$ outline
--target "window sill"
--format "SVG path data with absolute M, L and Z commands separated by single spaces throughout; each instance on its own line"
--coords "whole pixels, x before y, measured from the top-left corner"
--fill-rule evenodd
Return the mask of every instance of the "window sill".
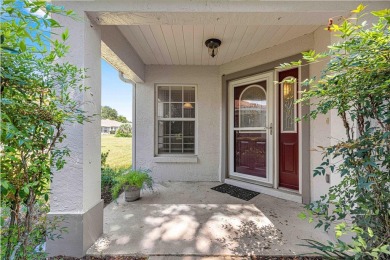
M 194 156 L 170 157 L 166 156 L 162 156 L 154 157 L 154 162 L 157 163 L 196 163 L 198 162 L 198 158 L 195 154 Z

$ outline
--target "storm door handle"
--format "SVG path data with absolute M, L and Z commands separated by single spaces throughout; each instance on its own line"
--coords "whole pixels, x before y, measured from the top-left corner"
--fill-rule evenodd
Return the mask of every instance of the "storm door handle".
M 271 136 L 273 133 L 273 125 L 271 122 L 269 127 L 265 127 L 267 130 L 268 128 Z

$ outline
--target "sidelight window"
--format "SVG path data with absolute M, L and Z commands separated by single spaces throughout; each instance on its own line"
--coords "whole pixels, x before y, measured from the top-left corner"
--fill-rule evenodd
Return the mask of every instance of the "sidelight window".
M 296 133 L 296 129 L 297 105 L 295 104 L 296 100 L 296 88 L 297 86 L 296 79 L 292 77 L 288 77 L 282 81 L 281 86 L 281 124 L 282 124 L 281 128 L 282 132 L 287 133 Z

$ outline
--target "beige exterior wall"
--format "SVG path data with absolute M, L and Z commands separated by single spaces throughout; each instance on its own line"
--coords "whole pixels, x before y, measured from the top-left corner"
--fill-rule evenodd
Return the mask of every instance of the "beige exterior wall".
M 214 66 L 147 66 L 145 72 L 145 83 L 136 84 L 136 168 L 146 168 L 151 170 L 156 181 L 216 181 L 220 179 L 220 146 L 221 124 L 220 116 L 222 107 L 221 104 L 221 78 L 218 72 L 218 67 Z M 183 162 L 183 157 L 179 156 L 168 158 L 155 157 L 155 91 L 157 83 L 170 84 L 193 84 L 197 85 L 197 120 L 196 124 L 197 136 L 197 156 L 183 156 L 186 158 L 195 159 L 195 162 Z M 166 159 L 166 162 L 160 162 Z
M 271 62 L 280 59 L 295 55 L 310 49 L 323 50 L 330 44 L 331 38 L 329 33 L 320 28 L 315 33 L 303 36 L 286 43 L 268 49 L 253 55 L 247 56 L 236 61 L 220 66 L 146 66 L 145 75 L 145 83 L 140 83 L 136 85 L 136 152 L 136 167 L 151 169 L 157 181 L 201 181 L 218 180 L 222 179 L 221 168 L 222 162 L 221 157 L 222 127 L 225 127 L 225 120 L 222 116 L 222 75 L 233 73 Z M 172 84 L 197 84 L 197 90 L 197 158 L 196 162 L 181 162 L 179 157 L 170 158 L 165 161 L 155 155 L 155 87 L 157 83 Z M 310 146 L 305 149 L 311 149 L 310 176 L 314 168 L 320 164 L 322 156 L 320 152 L 313 151 L 316 147 L 331 145 L 330 138 L 332 132 L 338 131 L 339 124 L 328 115 L 321 115 L 310 123 Z M 325 183 L 325 177 L 310 177 L 311 187 L 311 200 L 317 199 L 328 190 L 330 184 Z M 310 66 L 310 76 L 320 75 L 323 64 L 314 64 Z M 338 130 L 331 131 L 331 122 L 335 122 L 333 128 Z
M 65 220 L 60 225 L 67 228 L 67 232 L 63 233 L 61 239 L 53 240 L 47 239 L 46 250 L 49 256 L 64 255 L 78 257 L 84 256 L 86 251 L 103 232 L 103 202 L 101 198 L 101 177 L 100 172 L 101 168 L 100 151 L 101 135 L 100 116 L 95 116 L 90 121 L 83 124 L 74 123 L 65 125 L 65 130 L 67 137 L 61 145 L 67 146 L 70 150 L 70 156 L 65 158 L 67 162 L 62 170 L 54 173 L 51 186 L 49 219 L 58 217 Z M 59 62 L 69 62 L 81 68 L 88 68 L 85 79 L 81 83 L 88 87 L 88 91 L 81 93 L 77 92 L 71 93 L 71 98 L 80 102 L 80 108 L 90 115 L 100 114 L 101 106 L 101 34 L 100 27 L 93 26 L 83 11 L 76 6 L 71 5 L 71 9 L 80 14 L 85 23 L 59 15 L 52 15 L 64 28 L 69 28 L 69 38 L 67 42 L 70 47 L 68 55 Z M 62 34 L 51 34 L 54 39 Z
M 314 34 L 308 34 L 302 36 L 273 47 L 260 51 L 254 54 L 245 56 L 232 62 L 227 63 L 220 66 L 220 74 L 228 74 L 247 69 L 264 64 L 298 54 L 304 51 L 310 50 L 314 44 Z
M 310 164 L 311 172 L 318 166 L 322 163 L 322 154 L 318 147 L 319 146 L 325 147 L 330 145 L 330 133 L 331 135 L 330 114 L 324 115 L 319 114 L 315 120 L 311 120 L 311 134 L 310 138 L 311 158 Z M 325 176 L 319 176 L 315 177 L 312 177 L 311 182 L 312 189 L 311 190 L 311 199 L 315 200 L 319 199 L 321 195 L 325 194 L 328 190 L 330 186 L 325 180 Z M 330 33 L 322 28 L 318 28 L 314 33 L 314 44 L 313 48 L 318 52 L 325 51 L 327 47 L 331 44 L 330 39 L 331 41 Z M 320 63 L 315 63 L 310 65 L 310 78 L 317 77 L 317 78 L 321 75 L 321 71 L 326 63 L 322 62 Z M 313 106 L 311 110 L 314 108 Z

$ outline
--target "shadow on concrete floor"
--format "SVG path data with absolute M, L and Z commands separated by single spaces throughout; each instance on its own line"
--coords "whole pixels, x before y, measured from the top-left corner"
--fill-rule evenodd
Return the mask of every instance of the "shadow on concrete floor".
M 303 205 L 261 194 L 249 201 L 245 201 L 209 189 L 221 183 L 215 182 L 196 182 L 192 183 L 184 182 L 170 182 L 157 185 L 157 192 L 143 192 L 141 200 L 129 203 L 125 202 L 122 195 L 117 202 L 113 202 L 104 209 L 104 234 L 87 252 L 88 256 L 118 255 L 137 256 L 148 256 L 160 259 L 199 259 L 199 257 L 215 257 L 219 258 L 232 257 L 267 256 L 292 256 L 312 252 L 307 248 L 296 245 L 302 243 L 301 238 L 307 238 L 325 241 L 329 238 L 327 234 L 322 232 L 306 222 L 297 218 L 298 213 L 303 210 Z

